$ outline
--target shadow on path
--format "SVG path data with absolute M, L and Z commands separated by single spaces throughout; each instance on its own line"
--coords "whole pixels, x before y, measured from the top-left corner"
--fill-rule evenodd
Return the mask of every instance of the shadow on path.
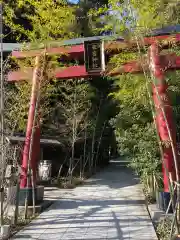
M 78 187 L 72 191 L 59 191 L 62 197 L 53 204 L 48 210 L 43 213 L 27 227 L 14 238 L 15 239 L 61 240 L 109 240 L 158 240 L 146 209 L 142 191 L 137 178 L 130 169 L 121 165 L 118 161 L 114 161 L 105 169 L 87 181 L 85 185 Z

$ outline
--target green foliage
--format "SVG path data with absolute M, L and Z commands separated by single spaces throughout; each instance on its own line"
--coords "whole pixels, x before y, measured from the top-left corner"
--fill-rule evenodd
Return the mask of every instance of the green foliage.
M 102 8 L 103 10 L 104 8 L 108 2 L 108 0 L 96 1 L 90 1 L 80 0 L 78 4 L 78 7 L 76 11 L 76 16 L 77 18 L 74 25 L 74 28 L 76 28 L 76 32 L 81 36 L 88 37 L 88 36 L 97 35 L 95 34 L 99 35 L 101 29 L 104 25 L 102 22 L 97 20 L 97 16 L 94 15 L 94 13 L 98 13 L 98 19 L 102 18 L 102 13 L 98 9 Z
M 131 165 L 141 176 L 154 174 L 159 171 L 160 159 L 158 145 L 152 119 L 152 112 L 149 96 L 149 82 L 143 74 L 125 74 L 117 77 L 114 81 L 114 88 L 117 90 L 112 90 L 111 84 L 107 84 L 107 79 L 100 78 L 92 80 L 92 85 L 78 81 L 64 81 L 57 83 L 49 73 L 53 72 L 54 67 L 58 65 L 57 59 L 53 59 L 54 61 L 51 66 L 46 66 L 46 80 L 41 88 L 41 112 L 43 120 L 43 133 L 61 136 L 63 135 L 70 146 L 74 140 L 74 136 L 77 139 L 82 137 L 85 127 L 87 130 L 87 137 L 93 134 L 95 129 L 96 138 L 100 136 L 102 131 L 108 132 L 109 127 L 108 122 L 115 115 L 117 110 L 116 105 L 118 101 L 120 111 L 115 118 L 110 121 L 115 131 L 120 153 L 128 155 L 132 160 Z M 99 5 L 94 5 L 88 1 L 81 1 L 79 6 L 68 5 L 66 1 L 61 0 L 55 1 L 23 1 L 19 0 L 15 2 L 4 3 L 4 21 L 16 35 L 18 39 L 29 41 L 35 46 L 40 43 L 44 43 L 48 47 L 48 40 L 53 40 L 69 38 L 79 35 L 89 36 L 96 33 L 109 31 L 128 38 L 132 35 L 136 35 L 138 39 L 141 35 L 141 31 L 144 31 L 165 25 L 170 21 L 174 23 L 178 22 L 179 14 L 179 5 L 177 1 L 171 1 L 167 2 L 162 0 L 152 1 L 132 0 L 128 5 L 126 1 L 109 0 L 109 6 L 106 1 L 102 1 Z M 26 125 L 29 97 L 31 84 L 21 83 L 8 90 L 14 93 L 11 100 L 15 104 L 8 110 L 8 119 L 13 119 L 12 123 L 17 122 L 16 130 L 24 131 Z M 135 60 L 140 58 L 141 53 L 129 53 L 124 51 L 123 53 L 113 56 L 108 64 L 113 68 L 117 68 L 122 64 L 130 60 Z M 171 73 L 167 80 L 172 84 L 169 92 L 175 101 L 179 89 L 177 82 Z M 28 28 L 20 20 L 20 16 L 28 22 Z M 31 62 L 23 63 L 25 67 L 32 66 Z M 93 92 L 96 97 L 92 96 Z M 176 72 L 177 77 L 179 73 Z
M 115 98 L 119 100 L 120 106 L 120 112 L 112 122 L 111 120 L 112 125 L 115 127 L 116 139 L 118 143 L 119 153 L 123 155 L 127 155 L 131 160 L 131 166 L 137 173 L 143 177 L 144 174 L 149 175 L 155 174 L 159 169 L 160 162 L 159 149 L 155 130 L 154 125 L 152 122 L 152 115 L 146 88 L 146 81 L 143 76 L 126 75 L 126 77 L 122 76 L 118 79 L 119 90 L 113 94 Z
M 160 159 L 159 146 L 157 139 L 152 116 L 153 107 L 151 97 L 151 87 L 148 75 L 140 74 L 122 74 L 114 79 L 115 90 L 109 94 L 119 103 L 119 114 L 111 121 L 111 125 L 115 128 L 116 138 L 118 145 L 120 154 L 129 156 L 131 160 L 131 165 L 142 177 L 158 173 L 162 170 L 160 168 L 161 163 Z M 131 37 L 136 38 L 138 43 L 138 39 L 142 38 L 143 34 L 149 34 L 151 29 L 159 28 L 168 24 L 172 25 L 179 22 L 180 6 L 178 1 L 166 1 L 162 0 L 154 1 L 149 0 L 145 1 L 138 0 L 125 1 L 109 0 L 109 7 L 100 8 L 95 12 L 91 11 L 92 14 L 97 17 L 97 21 L 103 21 L 98 16 L 103 14 L 104 27 L 100 31 L 109 31 L 128 40 Z M 124 51 L 122 53 L 115 55 L 110 59 L 109 66 L 111 70 L 118 68 L 124 63 L 132 60 L 141 59 L 143 53 L 146 49 L 144 47 L 144 51 L 133 52 L 131 53 Z M 179 88 L 178 78 L 174 78 L 171 74 L 168 78 L 168 83 L 170 83 L 169 92 L 173 101 L 173 105 L 176 110 L 176 119 L 177 117 L 177 103 L 174 103 L 177 99 Z M 175 50 L 178 54 L 178 50 L 173 47 L 169 52 Z M 174 74 L 177 76 L 177 72 Z
M 60 0 L 55 2 L 51 1 L 25 1 L 17 0 L 19 1 L 4 2 L 4 23 L 14 32 L 17 41 L 19 39 L 31 42 L 31 46 L 36 46 L 43 43 L 48 45 L 48 41 L 53 40 L 75 37 L 75 32 L 69 31 L 75 18 L 74 12 L 76 8 L 67 5 L 66 1 Z M 7 86 L 6 116 L 8 128 L 12 130 L 24 132 L 27 121 L 27 117 L 29 105 L 29 101 L 31 90 L 31 83 L 23 82 L 19 83 L 16 83 L 14 87 Z M 59 65 L 56 56 L 49 61 L 46 67 L 45 76 L 41 84 L 41 107 L 40 109 L 42 121 L 46 117 L 51 110 L 49 107 L 50 103 L 50 97 L 55 90 L 55 85 L 51 84 L 53 69 Z M 34 66 L 34 61 L 31 59 L 16 61 L 15 64 L 26 72 L 26 68 Z M 23 21 L 20 21 L 22 17 Z
M 64 138 L 67 145 L 71 146 L 73 141 L 77 141 L 83 134 L 84 128 L 89 127 L 90 122 L 89 117 L 89 112 L 91 107 L 91 103 L 89 99 L 91 95 L 91 90 L 89 84 L 80 80 L 65 80 L 63 81 L 56 81 L 52 83 L 53 89 L 49 98 L 49 103 L 48 107 L 49 111 L 46 116 L 44 124 L 43 129 L 44 134 L 51 136 L 61 136 L 61 142 Z M 75 131 L 75 135 L 73 140 L 72 129 L 76 130 Z
M 154 129 L 152 123 L 152 117 L 150 104 L 147 91 L 147 83 L 145 78 L 143 74 L 138 74 L 134 75 L 130 74 L 122 74 L 116 79 L 114 83 L 116 87 L 117 91 L 111 93 L 112 97 L 119 101 L 120 109 L 119 113 L 113 121 L 111 121 L 116 130 L 116 134 L 119 147 L 119 153 L 129 155 L 137 163 L 136 167 L 140 173 L 141 171 L 138 165 L 138 158 L 139 160 L 139 165 L 141 161 L 143 166 L 146 160 L 148 165 L 149 158 L 156 157 L 157 153 L 155 154 L 158 148 L 154 148 L 155 142 L 158 140 L 154 139 Z M 128 57 L 133 59 L 137 58 L 137 54 L 130 54 L 126 53 L 124 54 L 115 56 L 111 61 L 118 65 L 123 62 L 127 61 Z M 142 145 L 143 141 L 147 142 L 147 148 L 148 154 L 144 151 L 144 147 L 140 145 Z M 150 149 L 153 150 L 151 156 L 149 155 Z M 148 136 L 143 136 L 144 132 L 146 132 Z M 150 135 L 152 138 L 152 143 L 150 140 Z M 135 165 L 132 166 L 135 168 Z M 144 168 L 147 169 L 147 167 Z
M 6 124 L 8 131 L 13 132 L 25 132 L 26 128 L 28 114 L 29 108 L 29 104 L 31 92 L 32 82 L 28 80 L 29 81 L 21 81 L 17 83 L 9 83 L 5 85 L 5 116 Z M 44 73 L 44 78 L 40 82 L 40 105 L 39 110 L 41 117 L 42 122 L 44 121 L 47 115 L 50 110 L 49 107 L 50 97 L 53 93 L 54 89 L 54 85 L 50 84 L 53 79 L 51 74 L 55 66 L 57 66 L 57 62 L 55 65 L 53 61 L 50 63 L 42 63 L 42 70 Z M 28 59 L 24 60 L 16 60 L 15 62 L 22 70 L 26 71 L 29 67 L 33 67 L 34 59 Z
M 114 102 L 112 102 L 112 98 L 107 96 L 112 85 L 108 83 L 107 79 L 99 78 L 93 79 L 88 83 L 81 79 L 60 81 L 56 81 L 53 76 L 55 67 L 64 67 L 67 63 L 59 63 L 59 59 L 51 57 L 45 67 L 44 77 L 41 83 L 40 100 L 41 130 L 44 135 L 58 138 L 67 148 L 68 153 L 72 152 L 71 156 L 74 157 L 75 146 L 75 142 L 81 139 L 83 144 L 89 137 L 92 141 L 92 145 L 89 141 L 86 153 L 94 161 L 103 161 L 104 151 L 108 152 L 109 143 L 111 142 L 111 136 L 104 144 L 104 136 L 110 132 L 110 127 L 107 122 L 114 114 Z M 68 5 L 64 0 L 52 1 L 19 1 L 4 2 L 4 22 L 13 32 L 17 41 L 30 42 L 30 48 L 47 47 L 51 47 L 49 41 L 54 40 L 61 40 L 78 36 L 82 33 L 84 36 L 91 35 L 92 31 L 92 19 L 87 13 L 92 6 L 95 10 L 98 6 L 82 1 L 79 6 L 73 5 Z M 8 88 L 8 107 L 6 112 L 6 116 L 10 131 L 25 132 L 31 89 L 31 83 L 22 82 Z M 16 61 L 15 65 L 17 65 L 25 71 L 30 67 L 34 67 L 34 63 L 32 59 L 28 58 L 27 60 Z M 74 168 L 72 159 L 70 170 Z M 103 0 L 100 5 L 105 4 Z M 75 65 L 72 62 L 68 65 Z M 94 154 L 96 150 L 98 154 Z M 76 19 L 77 15 L 80 18 Z M 23 47 L 26 48 L 26 43 Z
M 131 0 L 132 8 L 134 11 L 137 17 L 136 18 L 136 23 L 135 27 L 142 28 L 145 30 L 156 28 L 161 28 L 162 26 L 171 25 L 179 23 L 179 18 L 180 10 L 179 1 L 177 0 L 163 1 L 165 0 L 147 0 L 145 1 L 141 0 L 135 1 L 137 0 Z
M 179 24 L 180 14 L 180 5 L 178 0 L 172 0 L 168 1 L 164 0 L 134 0 L 128 1 L 120 0 L 122 1 L 112 0 L 107 1 L 109 6 L 101 7 L 96 11 L 91 10 L 89 14 L 96 16 L 96 21 L 105 23 L 101 27 L 101 32 L 110 32 L 119 36 L 122 36 L 129 39 L 129 36 L 133 36 L 136 34 L 139 38 L 143 32 L 149 34 L 149 30 L 160 28 L 163 26 L 171 25 L 175 24 Z M 96 29 L 93 30 L 96 31 Z
M 17 131 L 22 132 L 24 132 L 26 128 L 27 119 L 27 115 L 29 108 L 28 104 L 30 97 L 30 85 L 32 85 L 28 82 L 23 82 L 21 83 L 15 84 L 14 86 L 6 85 L 6 97 L 5 114 L 6 128 L 7 126 L 9 132 Z
M 136 130 L 136 133 L 131 136 L 136 138 L 136 144 L 134 141 L 134 150 L 133 148 L 134 155 L 132 159 L 131 165 L 139 174 L 143 176 L 144 174 L 149 176 L 153 174 L 154 175 L 156 175 L 157 171 L 161 170 L 160 164 L 161 166 L 159 152 L 157 141 L 156 133 L 153 124 L 148 124 L 145 126 L 139 126 L 132 127 L 135 132 Z
M 158 237 L 159 240 L 167 240 L 171 239 L 169 238 L 171 230 L 172 222 L 172 218 L 168 217 L 167 216 L 165 220 L 161 220 L 158 224 L 156 228 L 156 230 Z M 173 229 L 173 235 L 175 232 L 175 226 Z
M 149 92 L 149 78 L 144 76 L 144 74 L 122 74 L 115 79 L 114 83 L 116 91 L 112 92 L 110 95 L 119 102 L 119 112 L 117 116 L 110 122 L 115 129 L 116 139 L 117 140 L 119 153 L 122 155 L 126 155 L 131 161 L 130 166 L 141 176 L 142 180 L 146 180 L 148 176 L 158 175 L 161 170 L 160 166 L 161 164 L 159 150 L 156 133 L 152 117 L 152 113 L 151 104 L 149 96 L 151 96 L 151 92 Z M 119 54 L 111 58 L 110 64 L 116 68 L 117 68 L 124 63 L 131 60 L 135 60 L 140 58 L 140 55 L 137 53 L 132 53 L 124 52 L 123 54 Z
M 65 189 L 72 189 L 78 186 L 83 184 L 84 183 L 84 179 L 77 177 L 73 177 L 72 182 L 71 179 L 67 178 L 61 178 L 56 180 L 55 182 L 57 182 L 57 186 L 60 188 Z
M 158 170 L 159 173 L 160 167 L 159 169 L 160 163 L 160 159 L 158 146 L 156 134 L 153 123 L 148 123 L 144 124 L 134 124 L 128 128 L 127 129 L 127 125 L 122 128 L 118 123 L 116 126 L 116 139 L 118 143 L 118 149 L 121 155 L 127 155 L 128 157 L 131 161 L 130 165 L 139 175 L 143 177 L 144 174 L 147 175 L 155 174 Z M 119 115 L 118 117 L 117 115 L 116 120 L 120 122 L 121 120 L 123 123 L 123 119 L 119 120 Z
M 28 0 L 26 1 L 18 0 L 16 1 L 11 1 L 7 3 L 4 3 L 4 21 L 7 26 L 16 34 L 17 38 L 22 40 L 22 38 L 33 43 L 46 43 L 50 40 L 70 38 L 74 37 L 75 33 L 71 31 L 72 24 L 74 23 L 75 17 L 74 13 L 75 11 L 75 7 L 69 6 L 66 1 L 62 0 L 53 1 L 49 0 L 45 1 L 41 0 L 39 1 L 33 0 L 35 1 Z

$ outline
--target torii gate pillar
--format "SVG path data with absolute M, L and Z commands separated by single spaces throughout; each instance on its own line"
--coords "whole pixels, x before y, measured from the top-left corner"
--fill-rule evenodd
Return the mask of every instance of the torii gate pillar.
M 166 167 L 171 176 L 172 180 L 175 180 L 175 171 L 173 157 L 172 148 L 170 143 L 170 139 L 167 126 L 167 123 L 170 130 L 171 135 L 173 143 L 176 150 L 176 133 L 175 128 L 173 122 L 173 115 L 172 108 L 167 91 L 168 85 L 166 82 L 164 72 L 161 65 L 159 54 L 159 50 L 158 46 L 155 42 L 153 45 L 151 45 L 149 49 L 150 67 L 151 72 L 154 77 L 154 81 L 152 84 L 152 91 L 155 108 L 156 114 L 156 122 L 159 135 L 161 142 L 164 143 L 162 147 L 163 149 L 163 163 L 164 163 L 162 167 L 163 169 L 164 187 L 164 192 L 169 192 L 168 183 L 168 177 L 165 168 Z M 164 108 L 164 112 L 166 116 L 165 120 L 162 108 L 163 107 Z

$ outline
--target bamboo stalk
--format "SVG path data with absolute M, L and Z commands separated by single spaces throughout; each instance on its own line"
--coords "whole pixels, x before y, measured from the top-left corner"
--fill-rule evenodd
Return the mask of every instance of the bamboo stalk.
M 82 164 L 83 158 L 84 157 L 80 156 L 80 174 L 79 172 L 81 180 L 82 178 L 82 168 L 83 162 Z
M 31 174 L 30 166 L 32 150 L 32 142 L 34 134 L 34 129 L 35 119 L 37 103 L 37 95 L 36 97 L 35 110 L 33 118 L 32 129 L 30 143 L 30 148 L 28 154 L 28 159 L 27 176 L 26 191 L 25 204 L 24 219 L 27 219 L 28 203 L 29 193 L 29 189 L 28 189 L 30 184 Z M 35 62 L 36 65 L 34 78 L 34 85 L 32 87 L 32 94 L 37 94 L 38 91 L 39 93 L 39 79 L 37 79 L 39 76 L 37 74 L 39 70 L 40 58 L 41 57 L 36 57 Z
M 1 168 L 2 174 L 2 179 L 0 193 L 1 208 L 0 209 L 0 223 L 2 227 L 4 223 L 4 214 L 3 210 L 4 196 L 4 170 L 5 164 L 4 145 L 4 84 L 3 65 L 3 36 L 2 38 L 3 32 L 3 7 L 1 2 L 0 4 L 0 43 L 1 52 L 0 55 L 0 77 L 0 95 L 1 93 L 0 100 L 0 104 L 1 122 L 1 156 L 2 170 Z
M 76 99 L 76 86 L 75 84 L 74 91 L 73 106 L 73 119 L 72 134 L 72 144 L 70 163 L 70 183 L 72 184 L 73 179 L 73 175 L 74 161 L 74 151 L 77 132 L 76 125 L 76 103 L 75 105 Z M 76 85 L 76 81 L 75 79 L 75 83 Z
M 102 101 L 102 99 L 100 99 L 99 108 L 98 106 L 98 111 L 96 119 L 96 124 L 94 128 L 92 141 L 91 148 L 91 155 L 90 162 L 91 160 L 90 169 L 91 174 L 92 172 L 93 165 L 94 159 L 94 149 L 95 141 L 96 129 L 99 117 L 101 107 Z
M 4 222 L 4 213 L 3 209 L 4 205 L 3 202 L 4 204 L 4 187 L 1 187 L 0 191 L 0 195 L 1 207 L 1 215 L 0 213 L 1 221 L 1 226 L 3 226 Z
M 96 154 L 95 165 L 95 170 L 96 172 L 96 167 L 98 155 L 100 147 L 100 146 L 102 139 L 103 134 L 106 124 L 106 120 L 103 125 L 103 128 L 102 128 L 100 137 L 98 142 L 98 146 Z
M 37 89 L 32 89 L 35 91 L 37 91 L 37 95 L 35 107 L 32 130 L 30 142 L 30 146 L 28 158 L 28 172 L 27 181 L 27 185 L 26 189 L 27 189 L 26 193 L 25 204 L 25 211 L 24 216 L 25 220 L 27 217 L 28 203 L 28 199 L 29 195 L 28 190 L 29 184 L 33 176 L 32 175 L 31 166 L 30 168 L 32 153 L 32 148 L 34 137 L 37 114 L 39 106 L 40 94 L 40 87 L 43 76 L 45 66 L 46 62 L 46 50 L 45 50 L 43 55 L 39 57 L 36 57 L 37 72 L 37 76 L 34 77 L 39 78 L 34 80 L 37 81 Z M 32 188 L 33 206 L 33 215 L 35 211 L 35 195 L 34 185 L 32 182 Z M 34 183 L 34 179 L 33 177 L 33 181 Z M 43 64 L 42 63 L 43 60 Z M 43 56 L 43 59 L 42 58 Z
M 19 199 L 20 185 L 20 176 L 18 175 L 17 183 L 16 190 L 16 198 L 15 207 L 14 216 L 14 220 L 13 224 L 16 225 L 17 225 L 18 221 L 19 207 Z
M 87 135 L 87 126 L 86 126 L 84 134 L 85 135 L 84 138 L 85 138 L 83 152 L 83 164 L 82 173 L 82 177 L 84 174 L 85 166 L 83 165 L 85 165 L 87 161 L 85 161 L 86 159 L 86 149 Z
M 173 239 L 172 238 L 173 230 L 175 222 L 176 222 L 177 214 L 178 202 L 176 202 L 174 214 L 173 212 L 173 220 L 171 226 L 171 228 L 169 236 L 169 240 Z M 179 234 L 179 233 L 178 232 L 178 234 Z
M 84 162 L 82 175 L 84 176 L 85 168 L 87 164 L 88 162 L 89 164 L 89 157 L 90 159 L 89 155 L 88 155 L 85 162 Z
M 34 180 L 34 174 L 33 169 L 31 175 L 32 190 L 32 195 L 33 209 L 33 217 L 35 217 L 36 211 L 36 206 L 35 208 L 36 202 L 36 198 L 35 200 L 36 197 Z

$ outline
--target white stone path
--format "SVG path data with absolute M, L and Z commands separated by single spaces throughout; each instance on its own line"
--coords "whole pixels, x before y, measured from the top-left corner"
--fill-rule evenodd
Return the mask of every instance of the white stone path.
M 141 186 L 136 179 L 128 169 L 122 167 L 117 162 L 113 163 L 107 168 L 90 180 L 84 185 L 73 190 L 67 191 L 63 190 L 48 192 L 49 196 L 55 199 L 55 203 L 28 226 L 11 239 L 28 240 L 34 239 L 43 240 L 107 240 L 157 240 L 157 237 L 145 206 Z

